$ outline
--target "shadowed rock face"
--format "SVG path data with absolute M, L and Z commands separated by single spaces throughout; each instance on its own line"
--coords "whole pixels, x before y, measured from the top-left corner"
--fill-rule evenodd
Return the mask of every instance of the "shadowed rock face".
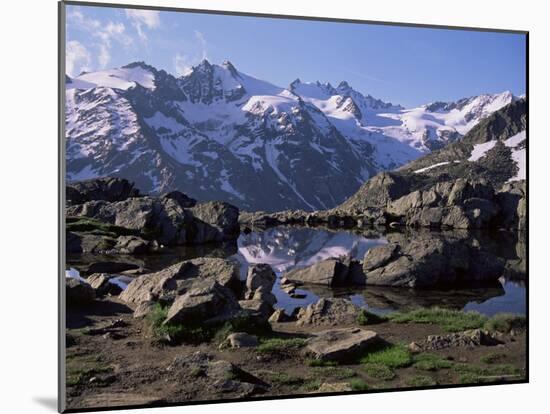
M 81 204 L 87 201 L 95 200 L 116 201 L 121 201 L 131 197 L 139 197 L 139 190 L 134 188 L 134 184 L 125 179 L 110 177 L 82 181 L 69 184 L 66 189 L 66 200 L 68 205 L 77 204 Z
M 102 198 L 71 205 L 66 208 L 66 215 L 72 219 L 80 217 L 92 218 L 100 222 L 116 226 L 121 230 L 146 239 L 153 239 L 164 245 L 198 244 L 236 239 L 239 233 L 239 226 L 238 222 L 239 210 L 228 203 L 215 201 L 197 204 L 182 193 L 173 192 L 159 197 L 132 197 L 117 201 L 108 201 Z M 136 249 L 147 250 L 146 242 L 137 240 L 114 240 L 108 244 L 109 239 L 101 236 L 99 241 L 93 238 L 93 234 L 85 240 L 82 234 L 77 237 L 71 236 L 69 245 L 72 252 L 84 251 L 89 252 L 103 250 L 111 250 L 122 253 L 135 253 Z M 86 185 L 94 188 L 102 186 L 103 179 L 87 182 Z M 94 246 L 105 239 L 104 248 Z M 88 197 L 93 194 L 89 192 Z
M 363 263 L 363 267 L 368 285 L 378 285 L 423 288 L 441 286 L 455 286 L 495 282 L 503 273 L 505 261 L 485 247 L 484 244 L 467 232 L 446 232 L 436 233 L 425 231 L 387 234 L 389 245 L 375 247 L 369 250 L 365 256 Z

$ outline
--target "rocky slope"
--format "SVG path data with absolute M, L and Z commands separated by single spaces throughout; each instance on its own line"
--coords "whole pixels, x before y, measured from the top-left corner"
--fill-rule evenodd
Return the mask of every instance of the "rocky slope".
M 480 122 L 461 140 L 429 154 L 394 171 L 381 173 L 365 182 L 356 193 L 335 209 L 311 213 L 300 211 L 289 211 L 272 214 L 245 214 L 240 218 L 244 222 L 259 224 L 295 223 L 325 223 L 336 226 L 350 226 L 366 224 L 387 224 L 417 227 L 458 228 L 462 229 L 481 228 L 526 229 L 526 154 L 527 102 L 522 99 L 511 103 Z
M 240 231 L 238 222 L 239 210 L 228 203 L 212 201 L 203 203 L 198 203 L 184 194 L 176 191 L 163 194 L 159 197 L 143 196 L 127 180 L 115 178 L 107 178 L 80 182 L 67 187 L 66 225 L 67 253 L 144 254 L 158 249 L 165 245 L 169 246 L 191 244 L 195 245 L 236 239 Z
M 185 76 L 178 78 L 140 62 L 115 69 L 83 74 L 66 80 L 67 179 L 71 182 L 100 177 L 112 176 L 130 179 L 146 193 L 160 193 L 178 189 L 201 201 L 223 200 L 250 211 L 293 209 L 315 210 L 335 207 L 355 192 L 363 182 L 380 171 L 395 168 L 460 138 L 482 119 L 516 98 L 512 94 L 482 95 L 451 103 L 435 103 L 412 109 L 405 109 L 360 93 L 343 81 L 336 87 L 326 84 L 295 81 L 286 89 L 240 72 L 229 61 L 217 66 L 205 60 Z

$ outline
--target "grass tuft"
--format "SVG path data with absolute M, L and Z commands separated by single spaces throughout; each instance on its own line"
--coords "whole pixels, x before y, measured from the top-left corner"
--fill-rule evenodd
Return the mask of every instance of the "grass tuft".
M 412 357 L 410 352 L 405 345 L 400 344 L 398 345 L 388 345 L 378 349 L 369 352 L 360 359 L 360 362 L 364 364 L 375 363 L 384 365 L 390 368 L 397 368 L 406 367 L 412 364 Z
M 364 309 L 361 309 L 358 314 L 357 319 L 357 323 L 360 325 L 370 325 L 382 323 L 387 321 L 388 319 L 389 318 L 372 313 Z
M 405 381 L 407 385 L 414 387 L 421 387 L 437 385 L 437 381 L 434 379 L 430 377 L 422 375 L 416 375 L 411 377 L 410 377 Z
M 370 377 L 381 380 L 387 381 L 391 380 L 395 378 L 395 373 L 392 369 L 385 365 L 380 363 L 368 363 L 364 365 L 364 370 Z
M 422 353 L 414 356 L 414 360 L 413 367 L 419 370 L 430 371 L 436 371 L 440 369 L 448 369 L 452 367 L 453 363 L 446 359 L 442 358 L 437 355 L 428 353 Z
M 260 353 L 287 353 L 302 347 L 307 343 L 307 340 L 303 338 L 290 338 L 286 339 L 282 338 L 270 338 L 268 339 L 262 339 L 260 345 L 255 349 Z
M 349 384 L 354 391 L 365 391 L 370 389 L 370 386 L 363 380 L 359 378 L 349 380 Z
M 526 317 L 522 315 L 520 315 L 509 313 L 500 313 L 495 315 L 485 322 L 484 329 L 491 331 L 497 331 L 503 333 L 507 333 L 513 330 L 521 330 L 526 328 L 527 324 Z
M 457 332 L 472 329 L 482 328 L 487 320 L 487 318 L 477 312 L 471 311 L 466 312 L 433 307 L 435 308 L 424 308 L 418 309 L 408 312 L 400 312 L 390 315 L 390 320 L 397 323 L 412 323 L 435 324 L 439 326 L 446 331 L 451 332 Z

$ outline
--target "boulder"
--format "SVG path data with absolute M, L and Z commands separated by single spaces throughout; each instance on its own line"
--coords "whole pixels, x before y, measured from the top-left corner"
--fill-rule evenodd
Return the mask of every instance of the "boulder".
M 443 232 L 415 231 L 404 234 L 398 233 L 388 234 L 389 244 L 385 246 L 378 246 L 371 249 L 365 255 L 363 266 L 367 284 L 391 286 L 421 288 L 488 283 L 496 281 L 502 274 L 504 267 L 504 260 L 495 255 L 483 244 L 466 232 Z
M 139 319 L 147 317 L 151 312 L 157 304 L 157 302 L 151 301 L 148 301 L 144 302 L 140 302 L 136 307 L 134 311 L 133 316 L 134 318 Z
M 295 320 L 295 315 L 290 316 L 282 309 L 276 309 L 269 318 L 268 321 L 270 323 L 276 323 L 287 322 Z
M 94 301 L 95 297 L 95 293 L 94 289 L 90 285 L 90 284 L 81 279 L 77 278 L 66 278 L 66 302 L 68 306 L 75 307 L 84 306 L 88 305 Z
M 229 320 L 235 317 L 241 309 L 237 300 L 231 290 L 219 284 L 216 280 L 208 279 L 197 279 L 189 290 L 183 295 L 176 298 L 171 306 L 163 324 L 186 323 L 191 324 L 221 322 Z
M 87 201 L 95 200 L 116 201 L 121 201 L 131 197 L 139 197 L 139 190 L 134 188 L 134 184 L 125 179 L 112 177 L 106 177 L 71 183 L 66 186 L 66 196 L 67 204 L 71 205 L 76 204 L 81 204 Z
M 110 282 L 111 276 L 105 273 L 95 273 L 88 276 L 87 281 L 90 285 L 95 291 L 97 296 L 111 295 L 115 296 L 120 294 L 122 292 L 122 288 L 116 284 Z
M 206 383 L 202 382 L 200 386 L 211 388 L 211 394 L 215 396 L 230 393 L 242 397 L 265 391 L 270 386 L 260 379 L 236 366 L 230 362 L 225 360 L 216 360 L 212 356 L 199 351 L 189 355 L 176 357 L 166 370 L 169 375 L 174 375 L 182 381 L 190 382 L 194 381 L 199 377 L 206 381 Z
M 329 361 L 346 361 L 363 352 L 380 341 L 377 333 L 373 331 L 356 328 L 339 329 L 329 330 L 317 333 L 314 337 L 309 340 L 306 346 L 306 353 L 312 355 L 314 359 Z
M 144 254 L 149 252 L 154 248 L 154 243 L 147 241 L 142 238 L 137 236 L 126 235 L 124 236 L 120 236 L 116 239 L 116 243 L 112 250 L 117 253 L 124 254 Z
M 67 216 L 82 217 L 88 217 L 124 228 L 128 231 L 138 232 L 146 238 L 153 238 L 163 245 L 199 244 L 213 242 L 218 242 L 237 238 L 239 233 L 238 217 L 239 213 L 237 208 L 227 203 L 219 202 L 200 203 L 191 208 L 185 208 L 181 205 L 190 205 L 183 202 L 181 197 L 172 195 L 159 198 L 149 196 L 136 198 L 128 198 L 122 201 L 112 202 L 101 200 L 93 200 L 77 205 L 67 207 L 66 212 Z
M 224 288 L 232 289 L 236 293 L 240 290 L 241 286 L 238 276 L 238 272 L 234 264 L 226 260 L 219 258 L 208 258 L 204 257 L 181 262 L 157 272 L 142 275 L 133 280 L 128 287 L 120 296 L 122 300 L 129 304 L 137 305 L 142 302 L 163 300 L 171 302 L 175 297 L 184 293 L 194 285 L 195 281 L 215 281 Z
M 238 208 L 226 202 L 210 201 L 212 202 L 200 203 L 189 210 L 195 219 L 196 233 L 191 240 L 198 243 L 205 242 L 222 241 L 236 238 L 240 231 L 238 222 L 239 212 Z
M 361 308 L 353 304 L 350 300 L 342 298 L 322 298 L 317 302 L 309 305 L 305 308 L 301 308 L 297 315 L 297 325 L 302 326 L 306 325 L 321 326 L 327 325 L 334 326 L 345 324 L 351 324 L 355 323 L 359 314 Z
M 439 182 L 426 189 L 413 191 L 389 203 L 386 209 L 387 214 L 400 222 L 412 227 L 450 227 L 460 229 L 466 229 L 490 227 L 500 210 L 495 198 L 493 187 L 483 180 L 471 181 L 461 178 L 452 182 L 450 181 Z
M 179 191 L 172 191 L 162 195 L 161 197 L 165 199 L 170 199 L 174 200 L 183 208 L 187 208 L 194 207 L 197 203 L 195 199 L 189 197 L 185 194 Z
M 246 281 L 247 294 L 252 297 L 256 291 L 267 292 L 271 292 L 274 284 L 276 280 L 276 276 L 272 269 L 269 265 L 265 264 L 251 264 L 248 269 Z
M 411 343 L 409 349 L 418 351 L 439 350 L 454 347 L 475 347 L 483 345 L 486 346 L 493 346 L 502 343 L 489 332 L 479 329 L 478 329 L 461 332 L 442 335 L 430 335 L 423 341 Z
M 254 347 L 258 346 L 258 340 L 256 336 L 250 335 L 246 333 L 241 332 L 237 332 L 229 335 L 226 339 L 225 343 L 232 348 L 241 348 Z
M 344 283 L 348 273 L 348 267 L 343 263 L 341 259 L 335 258 L 330 258 L 305 268 L 294 269 L 289 272 L 285 273 L 284 277 L 290 281 L 309 284 L 316 284 L 328 286 L 340 285 Z
M 178 286 L 177 281 L 184 278 L 191 265 L 190 263 L 185 261 L 173 265 L 158 272 L 141 275 L 133 280 L 128 286 L 120 295 L 120 299 L 128 304 L 136 306 L 143 302 L 156 301 L 163 299 L 168 299 L 174 297 Z

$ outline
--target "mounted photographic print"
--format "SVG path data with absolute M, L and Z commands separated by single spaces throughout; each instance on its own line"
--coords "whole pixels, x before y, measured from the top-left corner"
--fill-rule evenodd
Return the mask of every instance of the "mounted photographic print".
M 61 2 L 60 7 L 60 411 L 76 411 L 160 406 L 528 382 L 527 169 L 528 129 L 527 32 L 304 17 L 74 2 Z

